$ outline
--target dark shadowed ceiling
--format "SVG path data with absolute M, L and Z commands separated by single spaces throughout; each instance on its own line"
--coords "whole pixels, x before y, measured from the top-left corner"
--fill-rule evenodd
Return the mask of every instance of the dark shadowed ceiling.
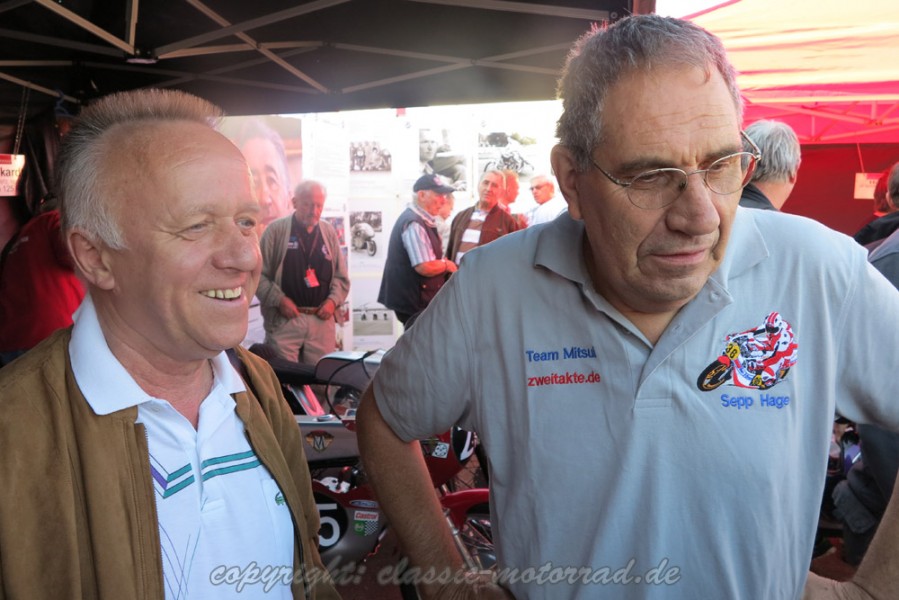
M 296 2 L 271 0 L 0 0 L 0 124 L 15 124 L 24 103 L 29 117 L 49 107 L 74 114 L 79 105 L 111 92 L 149 86 L 179 89 L 200 95 L 222 106 L 230 114 L 269 114 L 496 101 L 544 99 L 553 98 L 556 78 L 572 41 L 598 21 L 614 21 L 632 11 L 633 0 L 563 0 L 556 2 L 484 0 L 320 0 Z M 653 0 L 636 5 L 651 8 Z

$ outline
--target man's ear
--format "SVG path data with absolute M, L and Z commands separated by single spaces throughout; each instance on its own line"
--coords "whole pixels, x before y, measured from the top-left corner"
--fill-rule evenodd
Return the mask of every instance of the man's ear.
M 66 242 L 76 268 L 89 284 L 104 290 L 113 289 L 115 282 L 111 267 L 112 253 L 104 242 L 96 241 L 94 237 L 79 229 L 74 229 L 66 232 Z
M 561 145 L 555 145 L 551 152 L 551 165 L 558 182 L 560 191 L 567 202 L 570 216 L 578 220 L 582 219 L 578 186 L 579 179 L 574 156 L 571 150 Z

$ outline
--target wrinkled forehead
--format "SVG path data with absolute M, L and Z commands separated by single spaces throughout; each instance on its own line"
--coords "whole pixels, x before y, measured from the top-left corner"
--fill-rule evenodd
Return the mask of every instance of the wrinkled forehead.
M 221 169 L 250 177 L 244 158 L 236 147 L 225 137 L 207 125 L 190 121 L 145 120 L 114 125 L 100 138 L 98 149 L 101 154 L 99 178 L 100 184 L 115 195 L 124 191 L 140 191 L 158 187 L 161 183 L 170 179 L 173 172 L 183 168 L 191 169 L 201 165 L 208 166 L 214 162 Z
M 324 204 L 326 197 L 323 187 L 316 186 L 305 192 L 295 197 L 295 201 L 298 206 L 309 207 L 314 206 L 319 207 Z
M 502 187 L 504 182 L 504 178 L 500 175 L 496 173 L 487 173 L 482 176 L 480 183 L 483 184 L 488 182 L 493 183 Z
M 649 71 L 636 71 L 620 79 L 609 91 L 603 109 L 602 147 L 607 150 L 633 151 L 645 156 L 661 153 L 673 145 L 686 149 L 708 150 L 706 145 L 721 145 L 740 146 L 740 116 L 722 76 L 716 71 L 711 73 L 689 64 L 675 69 L 656 68 Z

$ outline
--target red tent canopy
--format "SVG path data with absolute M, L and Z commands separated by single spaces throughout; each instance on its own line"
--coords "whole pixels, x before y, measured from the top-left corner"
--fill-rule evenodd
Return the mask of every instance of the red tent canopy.
M 899 0 L 863 0 L 854 4 L 835 0 L 735 0 L 687 17 L 720 37 L 728 50 L 729 57 L 740 73 L 739 82 L 746 101 L 746 123 L 762 118 L 773 118 L 789 123 L 805 143 L 860 143 L 899 142 Z

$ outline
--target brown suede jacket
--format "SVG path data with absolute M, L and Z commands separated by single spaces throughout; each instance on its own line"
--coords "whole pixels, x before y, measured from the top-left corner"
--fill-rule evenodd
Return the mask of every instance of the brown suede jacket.
M 72 329 L 58 331 L 14 364 L 0 370 L 0 599 L 164 599 L 164 588 L 157 516 L 144 427 L 135 423 L 137 407 L 102 416 L 95 415 L 76 384 L 67 352 Z M 339 599 L 330 583 L 321 583 L 323 568 L 317 549 L 319 521 L 297 423 L 291 415 L 272 370 L 260 359 L 238 348 L 258 400 L 248 392 L 235 395 L 236 410 L 245 425 L 251 447 L 279 485 L 291 511 L 295 535 L 295 570 L 299 568 L 300 548 L 305 572 L 314 573 L 316 583 L 306 590 L 299 576 L 292 587 L 294 598 Z
M 520 228 L 514 217 L 505 211 L 497 204 L 488 213 L 482 226 L 479 242 L 480 247 L 509 233 L 519 230 Z M 464 210 L 454 217 L 451 227 L 450 239 L 445 257 L 451 260 L 455 260 L 455 256 L 461 244 L 463 234 L 468 227 L 472 215 L 477 205 Z

